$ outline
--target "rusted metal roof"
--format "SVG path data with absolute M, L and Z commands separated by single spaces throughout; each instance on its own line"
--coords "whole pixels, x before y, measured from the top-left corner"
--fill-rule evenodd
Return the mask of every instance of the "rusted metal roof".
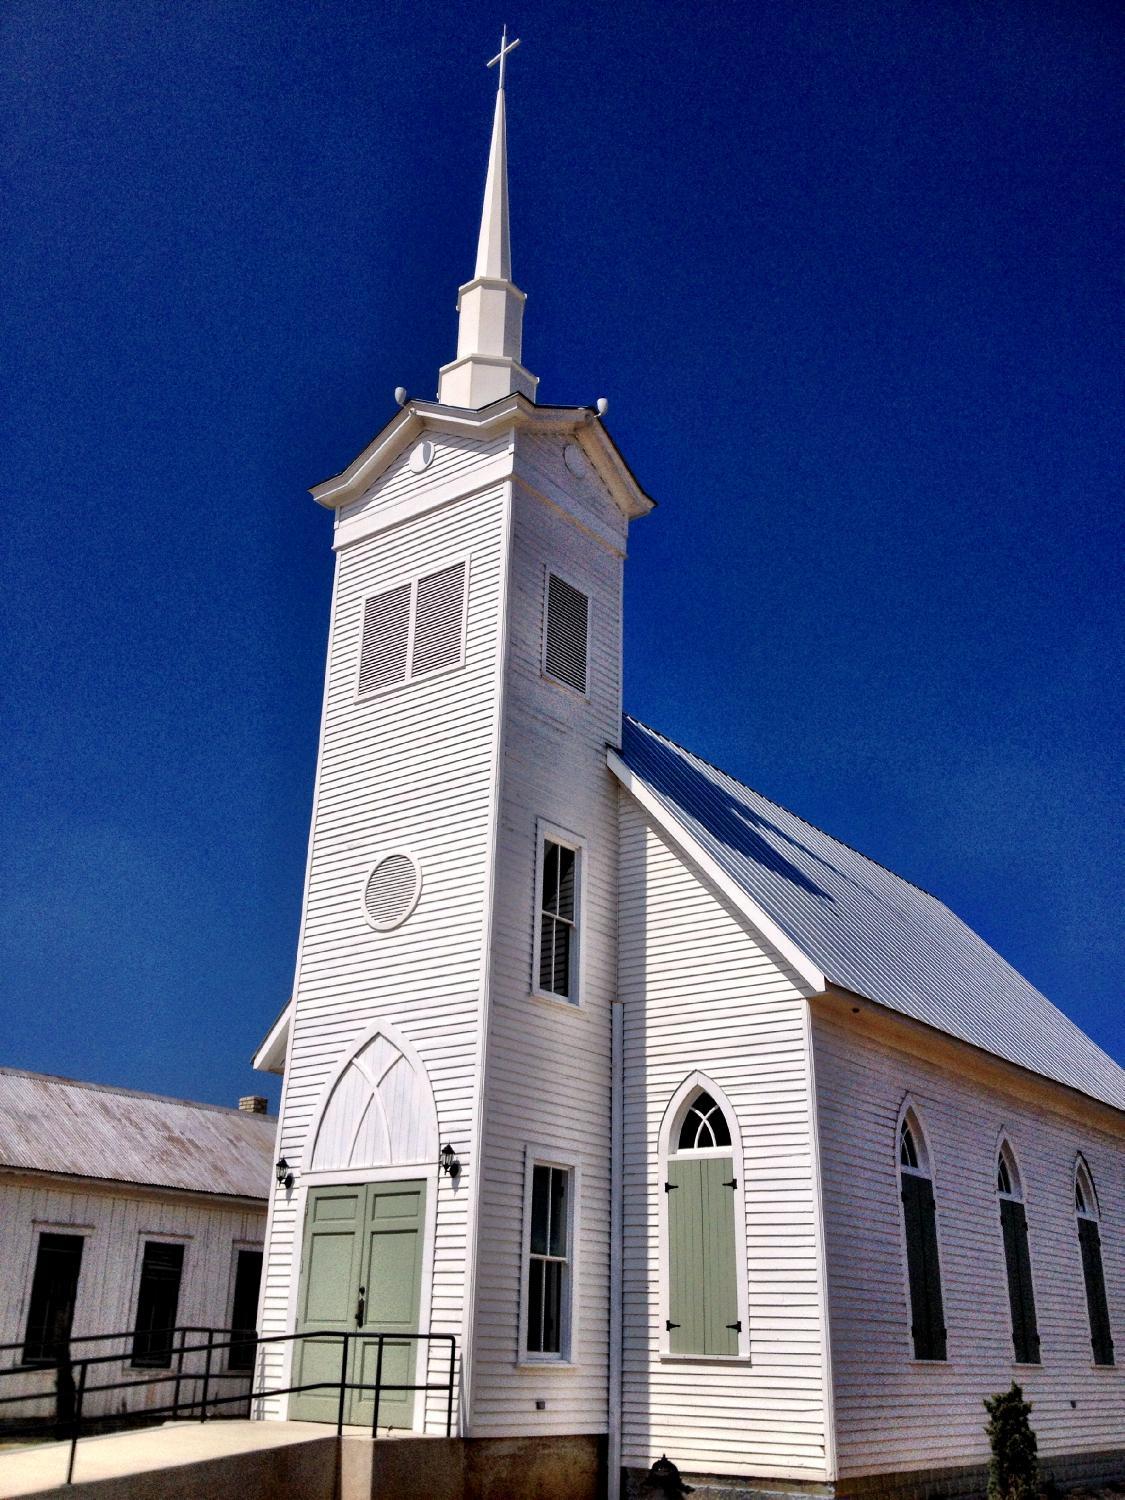
M 267 1200 L 273 1171 L 276 1117 L 0 1067 L 0 1167 L 243 1198 Z
M 624 719 L 621 759 L 671 816 L 831 982 L 979 1048 L 1120 1109 L 1125 1109 L 1125 1071 L 939 900 L 633 719 Z

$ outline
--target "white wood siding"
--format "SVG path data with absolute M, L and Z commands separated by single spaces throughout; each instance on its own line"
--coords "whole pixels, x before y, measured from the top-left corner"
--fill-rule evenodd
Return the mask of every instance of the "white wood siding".
M 680 1467 L 719 1474 L 818 1479 L 827 1477 L 827 1423 L 821 1317 L 821 1274 L 806 1014 L 801 982 L 719 895 L 696 876 L 648 823 L 629 794 L 621 792 L 620 988 L 625 1011 L 624 1396 L 623 1463 L 645 1468 L 665 1451 Z M 660 1216 L 664 1194 L 658 1139 L 665 1109 L 680 1085 L 695 1069 L 714 1079 L 733 1105 L 744 1146 L 735 1170 L 743 1185 L 750 1360 L 734 1362 L 662 1357 Z
M 502 482 L 432 513 L 369 535 L 338 552 L 326 698 L 310 844 L 310 864 L 298 959 L 293 1028 L 281 1113 L 279 1148 L 296 1172 L 296 1187 L 273 1200 L 262 1314 L 263 1332 L 288 1332 L 293 1328 L 308 1152 L 327 1081 L 378 1019 L 389 1020 L 416 1049 L 434 1093 L 441 1139 L 453 1143 L 464 1169 L 458 1183 L 440 1178 L 430 1306 L 421 1307 L 420 1327 L 462 1335 L 468 1202 L 476 1187 L 472 1149 L 480 983 L 496 724 L 499 601 L 505 545 L 506 487 Z M 461 669 L 357 702 L 355 692 L 363 597 L 396 579 L 469 557 L 466 663 Z M 421 899 L 409 919 L 393 932 L 376 933 L 362 916 L 362 882 L 378 852 L 405 846 L 418 857 L 424 878 Z M 471 490 L 473 472 L 505 447 L 435 438 L 437 457 L 422 477 L 412 476 L 400 461 L 361 505 L 378 505 L 396 484 L 425 487 L 456 472 Z M 283 1385 L 289 1358 L 275 1349 L 266 1360 L 266 1378 Z M 444 1397 L 433 1396 L 429 1408 L 444 1431 Z
M 605 746 L 619 737 L 622 561 L 627 524 L 593 469 L 579 480 L 564 465 L 562 439 L 522 433 L 517 438 L 499 837 L 497 855 L 490 1022 L 486 1074 L 485 1167 L 478 1262 L 472 1430 L 475 1436 L 606 1432 L 607 1424 L 610 1112 L 610 1004 L 616 993 L 617 826 L 615 784 L 605 765 Z M 518 1364 L 526 1143 L 532 1143 L 578 1163 L 571 1366 Z M 532 996 L 532 944 L 537 913 L 536 840 L 541 819 L 583 840 L 584 888 L 581 912 L 581 1006 Z M 590 597 L 588 697 L 545 679 L 541 671 L 545 574 L 553 570 Z
M 838 1453 L 841 1475 L 985 1462 L 988 1456 L 982 1399 L 1018 1380 L 1030 1401 L 1041 1454 L 1088 1452 L 1125 1445 L 1125 1367 L 1094 1368 L 1074 1210 L 1073 1169 L 1079 1149 L 1089 1162 L 1100 1195 L 1104 1268 L 1117 1357 L 1125 1361 L 1125 1159 L 1120 1138 L 1016 1092 L 1001 1079 L 977 1081 L 969 1070 L 957 1072 L 858 1033 L 825 1014 L 816 1014 L 813 1029 L 825 1204 Z M 908 1093 L 918 1112 L 932 1159 L 949 1360 L 922 1364 L 912 1358 L 894 1133 L 900 1108 Z M 996 1153 L 1002 1129 L 1013 1146 L 1024 1186 L 1042 1366 L 1014 1365 L 996 1190 Z
M 265 1204 L 255 1207 L 182 1194 L 164 1195 L 103 1186 L 69 1185 L 54 1179 L 2 1174 L 0 1186 L 0 1343 L 16 1343 L 25 1335 L 40 1232 L 80 1234 L 84 1240 L 72 1335 L 123 1332 L 134 1326 L 144 1240 L 169 1237 L 185 1245 L 177 1324 L 221 1328 L 227 1326 L 233 1294 L 234 1247 L 261 1248 L 265 1226 Z M 127 1358 L 90 1369 L 89 1385 L 138 1380 L 137 1388 L 87 1397 L 83 1410 L 95 1414 L 165 1405 L 171 1401 L 171 1386 L 142 1386 L 140 1382 L 163 1371 L 132 1370 Z M 44 1400 L 0 1408 L 0 1417 L 15 1420 L 54 1414 L 54 1371 L 49 1369 L 0 1380 L 0 1396 L 44 1391 Z M 125 1345 L 73 1345 L 73 1355 L 125 1352 Z M 0 1367 L 9 1368 L 21 1362 L 19 1350 L 0 1354 Z M 223 1381 L 233 1395 L 246 1385 Z M 214 1369 L 225 1368 L 225 1356 L 216 1356 Z

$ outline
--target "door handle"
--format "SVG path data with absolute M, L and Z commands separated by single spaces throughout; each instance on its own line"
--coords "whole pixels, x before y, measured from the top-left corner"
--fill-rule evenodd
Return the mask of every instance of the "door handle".
M 361 1285 L 359 1288 L 359 1292 L 355 1315 L 355 1320 L 357 1327 L 362 1327 L 364 1321 L 365 1309 L 365 1287 Z

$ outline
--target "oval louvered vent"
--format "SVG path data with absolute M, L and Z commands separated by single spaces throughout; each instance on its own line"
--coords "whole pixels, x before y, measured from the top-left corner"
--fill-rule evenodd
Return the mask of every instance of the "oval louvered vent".
M 413 911 L 421 892 L 421 875 L 414 858 L 405 851 L 392 851 L 381 857 L 370 872 L 365 885 L 363 902 L 365 914 L 373 929 L 383 932 L 389 931 L 401 925 Z
M 548 580 L 544 653 L 544 672 L 550 677 L 585 695 L 587 685 L 587 651 L 589 602 L 587 596 L 554 574 L 550 574 Z

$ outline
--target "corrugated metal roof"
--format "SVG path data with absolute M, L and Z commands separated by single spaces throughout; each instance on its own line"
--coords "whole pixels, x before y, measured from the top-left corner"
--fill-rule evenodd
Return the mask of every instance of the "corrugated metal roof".
M 831 981 L 914 1019 L 1120 1109 L 1125 1109 L 1125 1071 L 940 901 L 628 716 L 623 723 L 622 759 L 665 808 Z
M 0 1166 L 228 1196 L 267 1199 L 273 1172 L 276 1121 L 275 1117 L 0 1067 Z

